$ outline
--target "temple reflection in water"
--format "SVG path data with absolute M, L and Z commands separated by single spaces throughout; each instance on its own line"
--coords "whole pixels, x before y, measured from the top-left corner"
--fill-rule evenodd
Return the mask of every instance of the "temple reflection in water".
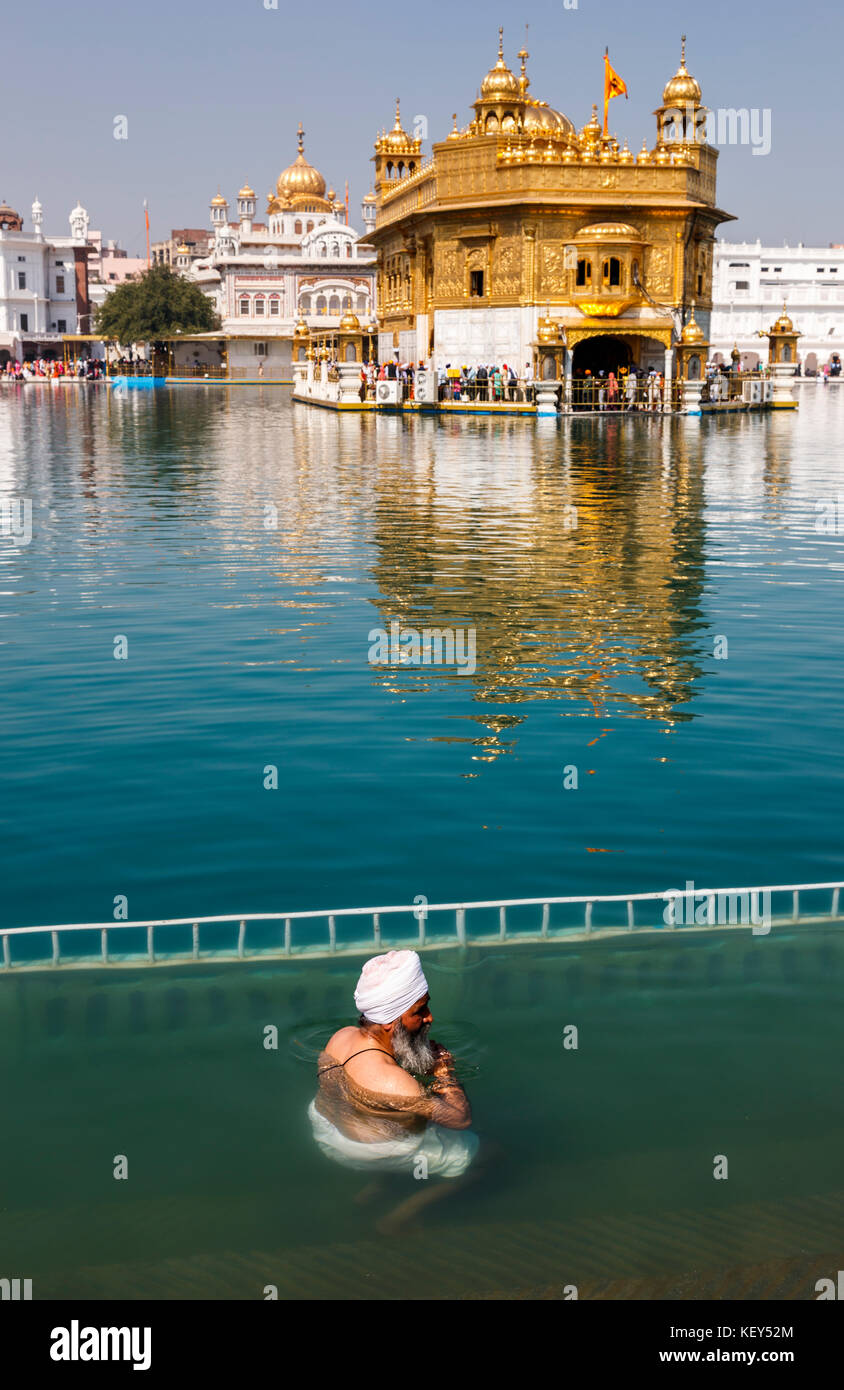
M 528 435 L 514 422 L 482 419 L 472 424 L 381 417 L 365 423 L 296 416 L 296 427 L 324 449 L 332 438 L 341 467 L 345 444 L 372 457 L 368 483 L 372 491 L 376 628 L 398 620 L 404 628 L 476 628 L 475 673 L 461 675 L 450 665 L 373 667 L 373 681 L 408 700 L 452 681 L 471 689 L 474 701 L 489 708 L 470 715 L 489 732 L 478 737 L 492 757 L 506 745 L 506 735 L 528 712 L 491 709 L 555 699 L 563 716 L 656 718 L 671 723 L 693 717 L 687 707 L 713 647 L 701 610 L 704 564 L 704 439 L 666 421 L 633 434 L 617 419 L 583 420 L 564 433 Z

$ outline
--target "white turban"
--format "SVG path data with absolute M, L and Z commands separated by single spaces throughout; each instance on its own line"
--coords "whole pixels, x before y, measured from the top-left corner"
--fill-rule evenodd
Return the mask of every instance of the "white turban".
M 356 1007 L 368 1020 L 381 1025 L 392 1023 L 428 993 L 428 987 L 418 954 L 410 950 L 393 951 L 369 959 L 364 965 L 354 995 Z

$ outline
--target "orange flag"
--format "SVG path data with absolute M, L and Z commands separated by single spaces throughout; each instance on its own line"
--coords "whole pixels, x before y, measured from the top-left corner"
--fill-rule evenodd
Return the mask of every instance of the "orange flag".
M 603 133 L 606 138 L 608 131 L 608 108 L 609 102 L 612 98 L 623 94 L 626 99 L 628 95 L 626 83 L 615 71 L 608 60 L 608 47 L 605 52 L 604 116 Z

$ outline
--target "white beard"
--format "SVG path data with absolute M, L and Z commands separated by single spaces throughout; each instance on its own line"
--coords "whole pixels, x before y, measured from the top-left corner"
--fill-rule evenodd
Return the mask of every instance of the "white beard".
M 432 1073 L 436 1058 L 428 1039 L 430 1024 L 424 1026 L 416 1033 L 411 1033 L 398 1020 L 391 1036 L 391 1043 L 396 1060 L 403 1069 L 419 1075 L 427 1075 Z

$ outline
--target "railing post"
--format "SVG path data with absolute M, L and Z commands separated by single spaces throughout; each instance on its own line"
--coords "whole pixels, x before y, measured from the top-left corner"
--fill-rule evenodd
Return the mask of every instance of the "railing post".
M 289 917 L 285 919 L 284 928 L 284 953 L 287 957 L 291 954 L 292 934 L 291 920 Z
M 59 936 L 57 931 L 51 931 L 52 951 L 52 965 L 55 966 L 59 965 L 60 961 L 60 955 Z
M 103 964 L 108 964 L 108 944 L 107 929 L 103 928 L 101 932 L 101 951 Z
M 585 908 L 584 926 L 586 933 L 591 933 L 592 929 L 592 912 L 593 904 L 591 901 L 587 901 Z
M 799 890 L 794 890 L 792 895 L 793 901 L 792 909 L 793 913 L 792 919 L 795 923 L 799 918 Z
M 239 924 L 237 951 L 238 958 L 243 959 L 245 952 L 245 942 L 246 922 L 242 919 Z
M 466 945 L 465 907 L 459 907 L 456 913 L 456 924 L 457 938 L 461 945 Z
M 11 965 L 9 939 L 8 935 L 3 935 L 3 954 L 4 966 L 9 969 Z
M 506 908 L 502 906 L 499 909 L 499 936 L 502 940 L 506 939 Z
M 544 937 L 548 937 L 550 911 L 549 904 L 545 903 L 543 906 L 541 926 L 541 935 Z
M 716 925 L 716 897 L 715 893 L 709 893 L 707 901 L 707 924 L 711 926 Z
M 329 935 L 329 944 L 331 952 L 336 952 L 336 925 L 334 915 L 329 915 L 328 921 Z
M 148 960 L 153 964 L 155 960 L 154 941 L 154 928 L 151 924 L 147 929 L 147 950 Z
M 634 916 L 634 905 L 632 900 L 627 900 L 627 924 L 628 930 L 632 931 L 635 925 Z
M 839 888 L 834 888 L 832 897 L 831 917 L 838 917 L 839 913 Z
M 380 915 L 376 912 L 373 916 L 373 939 L 376 946 L 381 946 L 381 936 Z
M 195 922 L 192 927 L 192 953 L 193 959 L 199 959 L 199 923 Z

